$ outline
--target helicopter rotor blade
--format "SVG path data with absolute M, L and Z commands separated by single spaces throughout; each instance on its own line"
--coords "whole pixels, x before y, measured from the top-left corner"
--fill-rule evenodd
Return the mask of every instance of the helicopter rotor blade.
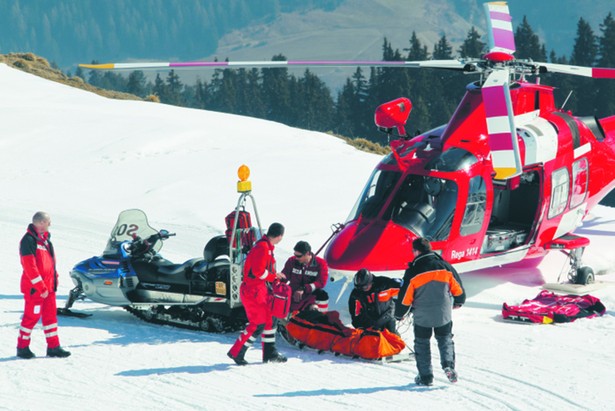
M 216 61 L 210 62 L 204 61 L 182 62 L 158 62 L 124 63 L 86 64 L 79 64 L 80 68 L 99 70 L 123 70 L 197 68 L 234 68 L 257 67 L 269 68 L 282 67 L 343 67 L 347 66 L 356 67 L 399 67 L 422 68 L 434 68 L 456 70 L 464 70 L 466 63 L 461 60 L 437 60 L 415 61 L 373 61 L 365 60 L 361 61 L 343 60 L 286 60 L 284 61 Z
M 487 18 L 488 28 L 488 40 L 489 52 L 503 52 L 511 55 L 516 51 L 512 23 L 512 19 L 506 2 L 500 1 L 485 3 L 484 6 Z
M 492 157 L 493 167 L 496 173 L 495 180 L 506 180 L 521 174 L 522 166 L 514 121 L 514 114 L 510 94 L 508 80 L 509 74 L 508 70 L 494 70 L 488 77 L 482 87 L 481 92 L 485 109 L 488 135 Z
M 539 73 L 559 73 L 595 78 L 615 78 L 615 68 L 591 67 L 558 64 L 552 63 L 533 63 L 538 69 Z

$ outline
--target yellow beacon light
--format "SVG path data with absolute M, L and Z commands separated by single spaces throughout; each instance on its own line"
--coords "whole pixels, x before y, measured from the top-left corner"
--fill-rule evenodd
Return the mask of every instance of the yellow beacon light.
M 237 191 L 240 193 L 247 192 L 251 191 L 251 183 L 248 179 L 250 175 L 250 171 L 249 167 L 245 165 L 241 165 L 238 170 L 237 174 L 240 181 L 237 182 Z

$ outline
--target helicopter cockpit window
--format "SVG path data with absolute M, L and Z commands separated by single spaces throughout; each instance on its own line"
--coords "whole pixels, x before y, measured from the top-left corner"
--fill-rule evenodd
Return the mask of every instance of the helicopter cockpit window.
M 408 175 L 397 192 L 386 214 L 393 222 L 411 230 L 421 236 L 426 237 L 433 241 L 443 240 L 448 238 L 452 225 L 458 192 L 457 184 L 453 181 L 429 176 L 413 175 Z
M 383 207 L 385 202 L 402 174 L 398 171 L 375 170 L 365 187 L 359 199 L 350 214 L 348 221 L 356 219 L 361 215 L 365 218 L 373 218 L 377 216 L 379 212 Z
M 479 176 L 475 176 L 470 181 L 468 197 L 465 211 L 460 230 L 460 234 L 463 236 L 474 234 L 480 231 L 482 227 L 485 215 L 486 203 L 486 186 L 483 178 Z
M 470 152 L 464 149 L 454 147 L 445 151 L 438 156 L 433 158 L 426 164 L 425 169 L 430 170 L 444 171 L 451 172 L 468 168 L 477 162 L 477 158 Z

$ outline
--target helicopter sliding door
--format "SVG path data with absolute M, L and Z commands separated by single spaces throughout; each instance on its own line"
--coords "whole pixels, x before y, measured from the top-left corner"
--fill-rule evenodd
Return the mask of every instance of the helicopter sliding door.
M 508 184 L 494 190 L 494 196 L 492 214 L 482 247 L 481 254 L 486 254 L 504 251 L 527 243 L 536 220 L 540 201 L 540 176 L 537 170 L 528 170 L 521 175 L 517 186 Z

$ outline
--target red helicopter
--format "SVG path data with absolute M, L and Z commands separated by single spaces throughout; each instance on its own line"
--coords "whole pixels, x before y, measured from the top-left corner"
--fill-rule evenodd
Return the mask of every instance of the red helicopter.
M 479 60 L 455 62 L 464 73 L 480 73 L 480 80 L 469 84 L 465 95 L 448 124 L 409 139 L 404 127 L 413 106 L 408 98 L 401 98 L 379 106 L 375 114 L 375 125 L 390 133 L 395 129 L 400 138 L 391 142 L 392 152 L 376 167 L 345 224 L 341 226 L 326 251 L 326 258 L 333 272 L 350 275 L 362 267 L 390 275 L 401 275 L 412 258 L 411 243 L 417 236 L 430 239 L 435 250 L 462 272 L 534 259 L 536 264 L 550 249 L 561 250 L 570 257 L 569 279 L 579 285 L 594 282 L 594 270 L 581 264 L 581 257 L 590 240 L 572 233 L 590 210 L 615 187 L 615 116 L 599 119 L 592 117 L 578 117 L 555 107 L 552 87 L 527 81 L 526 77 L 552 72 L 599 78 L 615 78 L 615 68 L 592 68 L 514 60 L 515 47 L 511 19 L 506 2 L 485 3 L 489 24 L 489 52 Z M 437 62 L 433 67 L 444 67 L 443 62 Z
M 555 106 L 552 87 L 527 81 L 526 77 L 552 72 L 599 78 L 615 78 L 615 68 L 592 68 L 514 60 L 515 47 L 511 19 L 506 2 L 485 3 L 489 24 L 489 52 L 479 60 L 455 62 L 464 73 L 480 73 L 480 80 L 469 84 L 465 95 L 448 123 L 413 138 L 408 137 L 404 127 L 413 106 L 408 98 L 401 98 L 382 105 L 376 109 L 375 124 L 390 134 L 395 128 L 400 138 L 391 142 L 392 152 L 380 162 L 369 179 L 346 223 L 340 227 L 326 251 L 326 258 L 333 272 L 350 275 L 362 267 L 390 275 L 401 275 L 412 258 L 411 243 L 417 236 L 430 239 L 435 250 L 462 272 L 514 263 L 533 258 L 537 264 L 549 249 L 561 250 L 570 257 L 569 279 L 579 285 L 594 282 L 594 270 L 581 264 L 581 257 L 590 240 L 572 233 L 590 210 L 615 187 L 615 116 L 599 119 L 592 117 L 577 117 Z M 444 67 L 443 62 L 437 62 L 433 67 Z
M 593 117 L 577 117 L 555 106 L 552 87 L 540 84 L 538 75 L 545 73 L 561 73 L 596 78 L 615 78 L 615 69 L 573 66 L 514 59 L 515 45 L 510 13 L 505 2 L 484 3 L 488 24 L 489 52 L 480 59 L 412 61 L 290 61 L 135 63 L 80 65 L 92 69 L 129 69 L 203 67 L 365 66 L 448 69 L 481 76 L 479 80 L 469 84 L 465 95 L 448 123 L 415 137 L 409 137 L 404 128 L 412 107 L 410 99 L 402 98 L 386 103 L 375 109 L 375 124 L 391 135 L 395 129 L 399 137 L 390 143 L 392 152 L 383 159 L 373 172 L 346 222 L 338 226 L 325 253 L 332 277 L 339 275 L 350 278 L 359 269 L 365 267 L 378 274 L 401 276 L 412 258 L 411 243 L 416 237 L 426 237 L 432 241 L 433 248 L 462 272 L 530 260 L 537 262 L 551 249 L 561 250 L 570 257 L 569 280 L 581 284 L 594 282 L 592 268 L 582 265 L 581 258 L 589 239 L 573 234 L 588 212 L 615 187 L 615 115 L 600 119 Z

